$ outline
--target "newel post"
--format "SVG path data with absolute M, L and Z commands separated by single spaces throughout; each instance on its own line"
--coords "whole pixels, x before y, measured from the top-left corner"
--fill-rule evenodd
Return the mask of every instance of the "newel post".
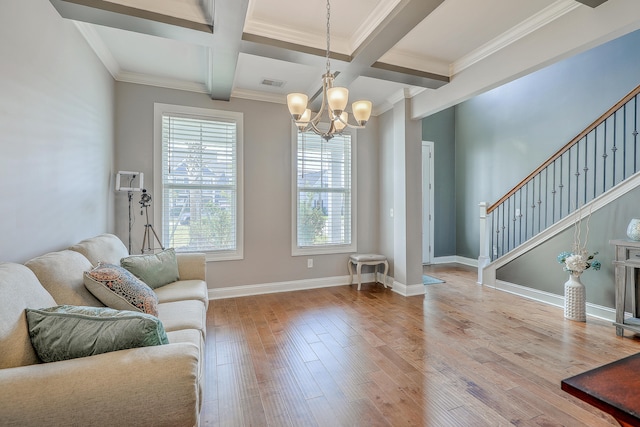
M 480 244 L 478 262 L 478 284 L 483 284 L 483 270 L 491 261 L 489 249 L 489 234 L 487 218 L 487 203 L 482 201 L 479 205 L 480 215 L 480 225 L 479 229 L 480 235 Z

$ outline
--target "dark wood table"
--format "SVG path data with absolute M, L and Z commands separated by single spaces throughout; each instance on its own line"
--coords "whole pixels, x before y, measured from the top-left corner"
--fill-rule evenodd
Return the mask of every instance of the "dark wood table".
M 566 379 L 561 382 L 561 388 L 570 394 L 594 406 L 611 415 L 623 426 L 640 426 L 640 353 L 639 353 Z

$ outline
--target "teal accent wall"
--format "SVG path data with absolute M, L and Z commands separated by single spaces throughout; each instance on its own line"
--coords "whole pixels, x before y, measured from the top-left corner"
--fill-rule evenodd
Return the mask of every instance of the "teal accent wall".
M 579 228 L 582 243 L 587 239 L 587 248 L 591 253 L 598 252 L 595 258 L 603 264 L 601 270 L 595 271 L 590 269 L 582 274 L 581 279 L 586 288 L 587 301 L 601 306 L 613 308 L 615 304 L 614 270 L 612 262 L 615 258 L 614 247 L 608 243 L 612 240 L 626 238 L 626 229 L 631 218 L 640 217 L 640 186 L 615 201 L 592 213 L 591 217 L 582 221 Z M 568 279 L 568 274 L 557 260 L 557 255 L 564 251 L 571 251 L 576 230 L 573 226 L 502 267 L 496 273 L 496 279 L 560 295 L 564 295 L 564 284 Z
M 436 256 L 453 255 L 476 259 L 479 253 L 479 202 L 491 204 L 516 185 L 538 166 L 640 84 L 640 30 L 567 59 L 478 96 L 449 109 L 423 119 L 423 140 L 434 140 L 436 156 L 435 245 Z M 640 189 L 636 189 L 591 215 L 588 249 L 597 252 L 603 267 L 599 272 L 587 271 L 583 277 L 589 302 L 607 307 L 614 307 L 613 248 L 608 241 L 625 237 L 626 226 L 631 218 L 640 216 Z M 574 228 L 570 228 L 496 271 L 498 279 L 558 295 L 563 295 L 563 286 L 568 277 L 556 259 L 559 252 L 572 250 Z
M 483 201 L 491 204 L 508 191 L 556 151 L 612 106 L 640 83 L 640 32 L 637 31 L 531 74 L 455 106 L 455 141 L 456 251 L 459 256 L 477 259 L 479 251 L 479 233 L 478 204 Z
M 424 119 L 422 123 L 422 140 L 434 142 L 434 231 L 434 257 L 452 256 L 456 255 L 456 214 L 455 197 L 456 193 L 455 182 L 455 109 L 449 108 Z

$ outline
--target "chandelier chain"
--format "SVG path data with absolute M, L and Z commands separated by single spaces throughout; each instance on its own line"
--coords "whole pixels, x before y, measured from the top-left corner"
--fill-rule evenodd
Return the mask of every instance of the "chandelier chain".
M 330 74 L 330 19 L 330 2 L 331 1 L 327 0 L 327 7 L 326 5 L 327 11 L 327 34 L 326 39 L 327 43 L 326 60 L 326 72 Z

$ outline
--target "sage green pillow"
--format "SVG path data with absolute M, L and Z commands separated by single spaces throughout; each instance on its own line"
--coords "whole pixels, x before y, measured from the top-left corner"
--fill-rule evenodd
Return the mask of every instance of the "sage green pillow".
M 168 344 L 167 336 L 162 322 L 156 317 L 145 313 L 117 310 L 106 307 L 91 307 L 63 305 L 44 309 L 25 309 L 31 342 L 40 360 L 50 362 L 71 359 L 125 349 Z
M 178 266 L 175 251 L 172 247 L 156 254 L 140 255 L 135 255 L 123 258 L 120 261 L 121 266 L 129 271 L 153 289 L 172 283 L 179 280 Z

